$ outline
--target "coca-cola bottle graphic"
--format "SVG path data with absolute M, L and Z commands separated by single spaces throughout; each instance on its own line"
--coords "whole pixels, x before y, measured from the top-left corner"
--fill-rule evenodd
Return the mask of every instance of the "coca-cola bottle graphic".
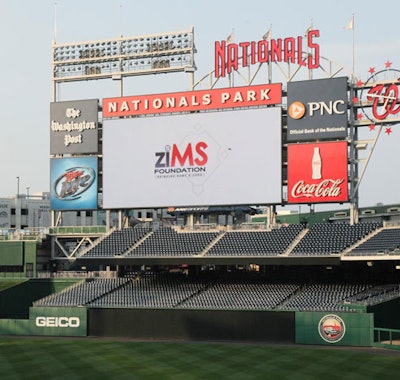
M 322 161 L 319 147 L 314 147 L 314 151 L 312 159 L 312 178 L 313 180 L 317 180 L 322 178 Z

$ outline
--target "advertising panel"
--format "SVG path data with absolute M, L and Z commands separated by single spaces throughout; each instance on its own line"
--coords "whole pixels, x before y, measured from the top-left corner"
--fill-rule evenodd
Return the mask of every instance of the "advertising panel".
M 0 200 L 0 228 L 9 228 L 11 224 L 11 204 L 9 200 Z
M 147 114 L 153 114 L 207 110 L 218 109 L 282 104 L 282 84 L 265 84 L 261 85 L 216 89 L 158 94 L 134 96 L 111 98 L 107 98 L 103 99 L 103 118 L 116 117 L 122 117 Z
M 103 207 L 107 209 L 118 208 L 135 208 L 181 206 L 251 204 L 251 205 L 280 203 L 282 199 L 281 194 L 281 108 L 263 108 L 257 109 L 223 112 L 214 112 L 164 116 L 149 118 L 114 119 L 105 120 L 103 127 Z
M 29 311 L 30 331 L 31 335 L 56 336 L 87 336 L 87 309 L 83 307 L 31 307 Z
M 295 324 L 296 344 L 309 344 L 345 346 L 370 346 L 373 342 L 374 313 L 349 313 L 305 312 L 295 312 Z
M 55 158 L 50 160 L 50 204 L 52 210 L 84 210 L 97 209 L 98 183 L 98 166 L 97 157 L 72 157 L 68 158 Z
M 70 101 L 56 102 L 50 103 L 50 154 L 81 154 L 98 153 L 98 99 L 91 100 Z
M 50 206 L 47 200 L 43 201 L 39 201 L 35 200 L 35 202 L 28 202 L 29 208 L 29 214 L 27 217 L 28 221 L 28 225 L 34 227 L 42 227 L 50 225 L 51 221 Z
M 295 82 L 288 82 L 287 93 L 287 111 L 288 115 L 287 120 L 287 141 L 299 141 L 329 139 L 343 139 L 347 137 L 347 121 L 348 117 L 347 112 L 348 103 L 347 94 L 347 77 L 334 78 L 311 80 Z
M 348 157 L 347 142 L 343 141 L 337 142 L 329 142 L 302 144 L 292 144 L 288 145 L 288 203 L 310 203 L 343 202 L 348 201 Z

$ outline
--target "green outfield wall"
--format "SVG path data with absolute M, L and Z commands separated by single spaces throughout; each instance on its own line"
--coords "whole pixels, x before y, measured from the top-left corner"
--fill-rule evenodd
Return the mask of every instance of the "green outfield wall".
M 332 345 L 355 346 L 371 346 L 373 342 L 374 316 L 372 313 L 356 313 L 302 312 L 295 312 L 295 342 L 298 344 L 319 344 Z
M 14 335 L 51 336 L 87 336 L 87 312 L 86 308 L 68 307 L 31 307 L 29 319 L 0 319 L 0 335 Z

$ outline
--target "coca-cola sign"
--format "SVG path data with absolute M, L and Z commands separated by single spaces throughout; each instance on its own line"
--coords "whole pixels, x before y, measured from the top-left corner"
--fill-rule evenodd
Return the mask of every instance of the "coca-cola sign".
M 343 202 L 348 201 L 347 148 L 347 142 L 343 141 L 339 142 L 332 142 L 301 144 L 292 144 L 288 146 L 288 203 L 314 203 Z

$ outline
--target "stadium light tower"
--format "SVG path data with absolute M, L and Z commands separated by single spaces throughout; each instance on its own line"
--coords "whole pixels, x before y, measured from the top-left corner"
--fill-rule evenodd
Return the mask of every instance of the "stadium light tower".
M 145 35 L 130 37 L 121 37 L 113 39 L 58 44 L 54 41 L 52 47 L 52 65 L 53 101 L 56 101 L 56 83 L 100 79 L 112 79 L 121 81 L 120 91 L 122 92 L 122 81 L 123 77 L 174 72 L 183 72 L 191 74 L 191 83 L 193 83 L 193 74 L 195 70 L 194 55 L 195 51 L 194 40 L 194 29 L 179 31 L 168 33 Z

